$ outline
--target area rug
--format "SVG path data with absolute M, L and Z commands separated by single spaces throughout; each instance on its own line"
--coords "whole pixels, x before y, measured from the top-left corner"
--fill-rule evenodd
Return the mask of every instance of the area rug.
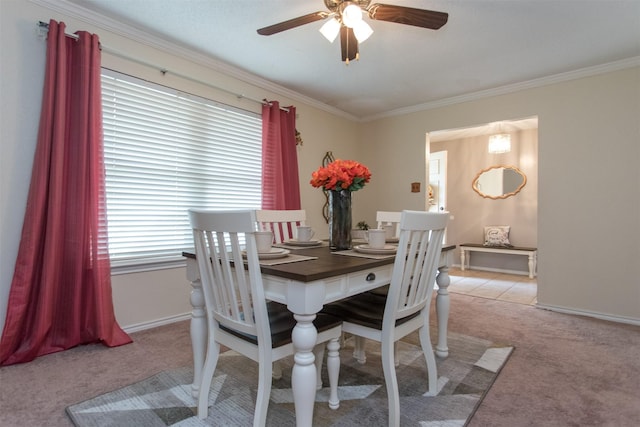
M 140 427 L 171 426 L 251 426 L 257 386 L 257 364 L 232 351 L 226 351 L 220 358 L 209 397 L 209 418 L 198 420 L 194 400 L 191 396 L 192 368 L 187 367 L 161 372 L 145 380 L 68 407 L 67 414 L 77 427 L 133 426 Z M 401 400 L 401 425 L 425 427 L 457 427 L 466 425 L 509 357 L 514 347 L 449 332 L 449 356 L 444 359 L 437 358 L 439 393 L 435 396 L 424 396 L 427 389 L 426 363 L 420 349 L 418 336 L 415 332 L 399 342 L 398 353 L 400 364 L 397 369 Z M 339 384 L 340 408 L 334 411 L 328 408 L 328 389 L 324 388 L 317 393 L 313 422 L 313 426 L 388 426 L 386 389 L 382 371 L 379 345 L 368 341 L 366 347 L 367 363 L 361 364 L 352 358 L 353 346 L 349 338 L 341 352 L 341 366 Z M 282 360 L 283 378 L 273 382 L 266 426 L 295 426 L 295 417 L 290 382 L 292 358 Z M 324 368 L 323 377 L 324 384 L 329 385 Z

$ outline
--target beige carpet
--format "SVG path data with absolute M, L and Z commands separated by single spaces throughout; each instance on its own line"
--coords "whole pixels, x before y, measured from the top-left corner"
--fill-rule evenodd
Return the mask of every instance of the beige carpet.
M 508 427 L 531 426 L 560 427 L 637 427 L 640 420 L 640 327 L 542 310 L 531 306 L 451 293 L 450 333 L 471 336 L 493 342 L 504 342 L 516 347 L 507 363 L 469 422 L 468 427 Z M 64 410 L 68 406 L 146 379 L 162 371 L 188 366 L 192 361 L 190 346 L 189 323 L 185 321 L 132 334 L 134 343 L 116 348 L 107 348 L 100 345 L 84 346 L 38 358 L 30 363 L 0 368 L 0 427 L 67 427 L 74 426 Z

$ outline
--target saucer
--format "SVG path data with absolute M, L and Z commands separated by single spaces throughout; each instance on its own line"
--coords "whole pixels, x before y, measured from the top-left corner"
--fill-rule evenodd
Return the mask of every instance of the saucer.
M 300 241 L 296 239 L 294 239 L 284 242 L 284 244 L 295 246 L 307 247 L 310 246 L 317 246 L 322 244 L 322 241 L 318 240 Z
M 362 245 L 358 245 L 354 246 L 354 251 L 367 254 L 386 255 L 395 254 L 397 251 L 397 246 L 391 245 L 386 245 L 382 248 L 372 248 L 367 244 Z
M 258 258 L 262 260 L 274 259 L 283 258 L 289 255 L 290 251 L 284 249 L 272 247 L 270 251 L 268 252 L 258 252 Z M 246 253 L 247 252 L 243 251 L 243 258 L 246 258 Z

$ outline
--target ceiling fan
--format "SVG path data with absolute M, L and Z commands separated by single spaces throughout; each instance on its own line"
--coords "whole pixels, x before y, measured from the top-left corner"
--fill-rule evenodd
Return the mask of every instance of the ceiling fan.
M 331 42 L 340 34 L 342 60 L 348 64 L 350 60 L 359 58 L 358 43 L 366 40 L 373 31 L 362 18 L 362 12 L 366 12 L 370 19 L 404 24 L 436 30 L 443 26 L 448 20 L 447 13 L 407 7 L 375 3 L 370 5 L 371 0 L 323 0 L 328 10 L 315 12 L 262 28 L 257 30 L 258 34 L 267 36 L 330 17 L 320 30 L 323 35 Z

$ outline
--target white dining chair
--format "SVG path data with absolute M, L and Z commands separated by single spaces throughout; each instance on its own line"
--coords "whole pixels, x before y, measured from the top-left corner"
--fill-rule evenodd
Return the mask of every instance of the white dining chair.
M 396 238 L 399 237 L 399 233 L 400 231 L 398 225 L 400 221 L 401 216 L 401 212 L 389 211 L 377 211 L 376 216 L 377 228 L 381 229 L 385 226 L 392 226 L 394 230 L 394 235 Z
M 256 218 L 255 211 L 209 211 L 191 209 L 189 213 L 194 238 L 196 257 L 201 278 L 207 316 L 208 341 L 202 378 L 193 380 L 201 382 L 197 406 L 198 418 L 203 419 L 208 416 L 208 400 L 213 377 L 219 358 L 221 344 L 259 363 L 258 385 L 253 426 L 265 426 L 272 381 L 272 362 L 294 354 L 291 336 L 296 321 L 285 305 L 266 301 L 255 239 Z M 314 350 L 318 378 L 317 387 L 321 387 L 320 370 L 323 360 L 324 344 L 328 342 L 327 366 L 330 385 L 329 407 L 336 410 L 339 406 L 337 387 L 339 368 L 339 339 L 341 335 L 341 321 L 332 315 L 319 314 L 313 322 L 318 331 L 317 344 Z M 246 264 L 246 269 L 234 268 Z M 243 240 L 247 242 L 243 251 Z
M 257 210 L 256 213 L 257 222 L 259 231 L 272 231 L 274 236 L 274 243 L 278 244 L 297 238 L 297 226 L 306 226 L 306 210 Z
M 400 231 L 399 225 L 401 218 L 402 211 L 377 211 L 376 216 L 377 228 L 381 230 L 385 226 L 389 226 L 393 227 L 395 237 L 398 238 Z M 354 339 L 354 346 L 353 357 L 361 364 L 366 364 L 365 342 L 365 338 L 357 336 Z M 389 284 L 369 291 L 372 293 L 386 296 Z M 396 366 L 398 362 L 396 357 Z
M 429 312 L 442 245 L 443 237 L 448 220 L 448 213 L 433 213 L 417 211 L 402 211 L 400 225 L 399 244 L 388 293 L 384 295 L 369 293 L 363 293 L 338 302 L 326 305 L 322 311 L 341 317 L 343 321 L 343 332 L 381 342 L 382 363 L 388 397 L 389 415 L 389 426 L 400 426 L 399 392 L 395 368 L 394 346 L 396 342 L 414 331 L 419 330 L 420 343 L 426 362 L 428 378 L 428 395 L 437 395 L 437 366 L 430 338 L 429 325 Z

